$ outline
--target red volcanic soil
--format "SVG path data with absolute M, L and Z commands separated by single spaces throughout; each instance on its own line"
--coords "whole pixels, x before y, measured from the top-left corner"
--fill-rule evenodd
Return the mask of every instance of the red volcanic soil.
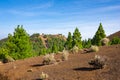
M 108 37 L 111 41 L 114 37 L 119 37 L 120 39 L 120 31 L 119 31 L 117 32 L 116 32 L 108 36 Z
M 40 74 L 43 72 L 48 74 L 49 76 L 47 80 L 120 80 L 120 49 L 120 45 L 114 45 L 112 46 L 106 46 L 100 47 L 100 51 L 96 53 L 94 52 L 89 53 L 85 54 L 78 53 L 74 54 L 70 54 L 69 59 L 67 61 L 63 61 L 56 64 L 48 65 L 42 65 L 42 62 L 43 56 L 31 58 L 23 60 L 19 60 L 14 62 L 3 64 L 0 65 L 0 73 L 7 76 L 11 80 L 40 80 Z M 105 56 L 109 59 L 108 60 L 106 67 L 102 69 L 95 69 L 91 68 L 88 64 L 88 61 L 90 61 L 90 59 L 94 58 L 95 53 L 96 54 L 100 55 Z M 57 60 L 58 59 L 59 59 L 61 55 L 59 54 L 55 56 Z

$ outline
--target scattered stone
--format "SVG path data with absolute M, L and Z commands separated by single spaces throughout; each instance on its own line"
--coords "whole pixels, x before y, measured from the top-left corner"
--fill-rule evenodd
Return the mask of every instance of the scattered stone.
M 28 69 L 27 72 L 33 72 L 33 70 L 32 69 Z

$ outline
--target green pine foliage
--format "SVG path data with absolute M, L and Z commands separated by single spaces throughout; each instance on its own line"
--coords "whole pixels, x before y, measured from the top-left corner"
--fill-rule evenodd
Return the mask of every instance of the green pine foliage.
M 78 28 L 76 28 L 73 34 L 73 38 L 72 47 L 76 46 L 80 49 L 83 48 L 82 45 L 81 37 L 82 39 L 81 34 L 82 33 L 80 33 Z
M 52 48 L 52 53 L 57 53 L 59 51 L 57 46 L 54 42 Z
M 48 53 L 57 53 L 59 51 L 63 51 L 64 47 L 65 41 L 63 38 L 62 34 L 61 37 L 56 35 L 57 36 L 53 35 L 49 35 L 45 34 L 47 35 L 43 34 L 41 35 L 38 33 L 34 33 L 36 34 L 31 35 L 31 39 L 33 47 L 33 49 L 35 56 L 44 55 Z
M 67 40 L 65 43 L 65 45 L 64 45 L 67 50 L 71 50 L 74 46 L 78 47 L 79 49 L 83 48 L 81 39 L 82 37 L 81 38 L 81 33 L 80 33 L 78 28 L 76 28 L 73 34 L 73 37 L 69 31 L 68 35 Z
M 97 31 L 92 40 L 92 45 L 95 45 L 100 46 L 101 44 L 101 39 L 105 38 L 106 36 L 105 32 L 103 28 L 102 24 L 101 22 Z
M 45 54 L 46 53 L 46 49 L 41 39 L 40 37 L 39 39 L 40 34 L 38 33 L 33 33 L 35 34 L 31 35 L 30 39 L 32 43 L 34 54 L 34 56 L 38 56 L 42 54 Z
M 72 47 L 72 40 L 73 42 L 71 32 L 69 32 L 68 35 L 68 37 L 65 44 L 65 48 L 68 50 L 70 50 Z
M 6 44 L 7 38 L 3 38 L 5 39 L 0 40 L 0 47 L 4 46 L 5 42 Z
M 120 44 L 120 38 L 118 37 L 114 37 L 111 42 L 111 45 L 116 44 Z
M 65 42 L 66 41 L 60 38 L 49 36 L 48 40 L 47 41 L 47 52 L 50 53 L 57 53 L 59 51 L 63 51 Z
M 83 48 L 90 48 L 91 46 L 91 40 L 90 37 L 87 41 L 86 39 L 82 41 L 82 44 Z
M 90 48 L 92 44 L 93 45 L 101 46 L 102 44 L 102 39 L 104 39 L 106 37 L 105 32 L 102 26 L 102 23 L 100 23 L 99 27 L 94 36 L 93 39 L 88 39 L 87 41 L 87 39 L 82 41 L 81 38 L 82 38 L 78 28 L 75 28 L 74 33 L 73 31 L 73 35 L 72 36 L 70 31 L 68 34 L 67 41 L 66 38 L 62 35 L 61 34 L 55 35 L 43 35 L 45 34 L 39 35 L 41 34 L 37 33 L 34 34 L 30 37 L 27 33 L 23 28 L 23 26 L 18 25 L 13 34 L 8 34 L 8 38 L 1 40 L 0 41 L 0 59 L 5 60 L 3 59 L 9 58 L 9 60 L 13 59 L 17 60 L 18 59 L 22 59 L 34 56 L 45 55 L 49 53 L 58 53 L 59 51 L 63 51 L 65 47 L 66 50 L 78 50 L 82 48 Z M 115 39 L 114 37 L 110 43 L 111 45 L 114 44 L 120 44 L 120 39 L 119 37 L 115 37 Z
M 7 57 L 9 52 L 8 49 L 4 46 L 0 48 L 0 59 L 3 61 L 6 57 L 6 55 Z
M 8 40 L 7 40 L 5 49 L 9 50 L 8 51 L 8 56 L 9 54 L 12 58 L 17 59 L 24 59 L 25 58 L 33 56 L 32 55 L 32 47 L 29 36 L 23 28 L 23 26 L 18 25 L 17 28 L 16 27 L 13 35 L 11 34 L 8 35 Z

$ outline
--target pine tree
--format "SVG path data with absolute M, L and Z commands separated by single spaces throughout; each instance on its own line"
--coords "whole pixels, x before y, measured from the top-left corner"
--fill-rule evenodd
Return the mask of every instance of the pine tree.
M 92 40 L 92 44 L 95 45 L 96 45 L 100 46 L 101 44 L 101 39 L 105 38 L 106 36 L 105 32 L 102 26 L 102 24 L 101 22 L 97 31 Z
M 91 40 L 90 37 L 87 41 L 86 39 L 82 41 L 82 44 L 83 48 L 90 48 L 91 44 Z
M 81 37 L 82 39 L 81 34 L 82 33 L 80 33 L 78 28 L 76 28 L 73 34 L 73 38 L 72 47 L 76 46 L 80 49 L 82 48 L 82 44 Z
M 52 48 L 52 53 L 57 53 L 58 52 L 58 48 L 56 44 L 54 42 Z
M 72 40 L 73 42 L 71 32 L 69 32 L 68 35 L 67 40 L 65 44 L 65 48 L 68 50 L 70 50 L 72 47 Z
M 9 50 L 9 55 L 15 59 L 23 59 L 29 57 L 33 56 L 32 55 L 31 50 L 32 52 L 32 44 L 31 44 L 29 36 L 23 28 L 23 26 L 18 25 L 14 32 L 13 37 L 10 33 L 8 36 L 8 40 L 6 44 L 6 48 Z

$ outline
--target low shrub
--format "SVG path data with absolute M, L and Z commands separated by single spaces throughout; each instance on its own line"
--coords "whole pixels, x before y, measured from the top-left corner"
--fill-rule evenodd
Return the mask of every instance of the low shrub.
M 88 64 L 92 66 L 94 67 L 92 68 L 96 68 L 101 69 L 106 65 L 107 59 L 104 57 L 98 56 L 100 55 L 95 55 L 95 58 L 89 61 Z
M 62 61 L 68 60 L 69 52 L 67 50 L 63 50 L 62 57 Z
M 49 77 L 48 74 L 47 74 L 43 72 L 42 73 L 40 76 L 40 80 L 44 80 L 48 78 Z
M 54 53 L 50 53 L 52 54 L 48 54 L 44 56 L 43 61 L 44 66 L 45 65 L 54 64 L 56 61 L 54 57 Z
M 74 46 L 70 51 L 73 53 L 78 53 L 79 52 L 79 48 L 76 46 Z
M 104 38 L 101 40 L 101 44 L 104 45 L 108 45 L 110 40 L 108 39 L 110 38 Z
M 97 46 L 91 46 L 90 48 L 90 52 L 98 52 L 99 51 L 99 47 Z
M 111 41 L 111 45 L 116 44 L 120 44 L 120 37 L 114 37 Z

